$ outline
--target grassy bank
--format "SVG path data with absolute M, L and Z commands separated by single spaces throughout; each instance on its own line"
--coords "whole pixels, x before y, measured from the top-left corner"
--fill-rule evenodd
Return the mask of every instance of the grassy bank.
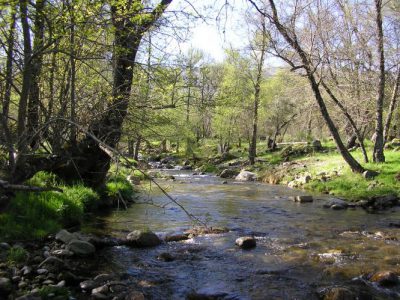
M 323 152 L 313 152 L 289 158 L 289 162 L 283 163 L 282 151 L 265 155 L 261 158 L 273 163 L 267 164 L 262 163 L 255 167 L 261 175 L 261 180 L 268 182 L 270 178 L 275 176 L 275 182 L 271 183 L 288 184 L 293 181 L 298 183 L 297 187 L 303 188 L 310 191 L 335 195 L 353 201 L 388 195 L 392 194 L 400 196 L 400 181 L 395 177 L 400 171 L 400 152 L 391 150 L 385 151 L 386 162 L 378 164 L 372 163 L 364 163 L 363 166 L 369 170 L 377 171 L 379 175 L 372 179 L 366 179 L 360 174 L 353 173 L 335 149 L 330 147 L 325 147 Z M 358 150 L 351 153 L 361 162 L 362 160 L 362 152 Z
M 4 212 L 0 212 L 0 240 L 28 240 L 42 238 L 49 234 L 57 231 L 62 228 L 79 225 L 85 217 L 85 213 L 93 211 L 110 203 L 110 198 L 117 197 L 122 197 L 126 199 L 132 197 L 134 192 L 132 186 L 123 175 L 110 175 L 104 191 L 96 191 L 79 183 L 72 185 L 67 185 L 54 175 L 43 172 L 39 172 L 25 184 L 43 187 L 49 186 L 61 188 L 63 193 L 54 191 L 34 193 L 17 192 Z
M 388 195 L 395 195 L 400 196 L 400 180 L 396 178 L 400 172 L 400 147 L 389 147 L 385 150 L 386 162 L 378 164 L 372 163 L 363 163 L 363 158 L 360 150 L 351 151 L 353 156 L 367 169 L 379 172 L 379 175 L 372 179 L 366 179 L 360 174 L 353 173 L 337 151 L 333 143 L 328 141 L 322 144 L 322 149 L 317 151 L 309 145 L 300 144 L 291 146 L 283 146 L 275 151 L 268 151 L 265 143 L 259 143 L 258 148 L 258 156 L 255 166 L 248 166 L 247 151 L 245 147 L 240 148 L 233 146 L 227 159 L 222 159 L 216 152 L 217 144 L 212 141 L 207 141 L 196 149 L 196 156 L 200 159 L 196 166 L 200 170 L 217 174 L 225 168 L 244 169 L 258 173 L 260 181 L 268 183 L 288 185 L 313 192 L 331 194 L 353 201 Z M 372 144 L 367 144 L 367 151 L 371 156 L 372 150 Z

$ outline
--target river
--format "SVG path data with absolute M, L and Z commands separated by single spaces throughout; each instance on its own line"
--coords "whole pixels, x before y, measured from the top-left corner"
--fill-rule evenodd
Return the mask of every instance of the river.
M 288 200 L 292 196 L 305 193 L 285 187 L 251 182 L 242 183 L 233 181 L 223 184 L 223 179 L 209 175 L 193 176 L 189 171 L 167 171 L 176 177 L 175 181 L 160 181 L 161 185 L 189 211 L 207 222 L 209 226 L 227 227 L 231 231 L 223 234 L 199 236 L 185 241 L 168 243 L 152 249 L 134 249 L 123 246 L 112 247 L 101 252 L 99 270 L 123 273 L 131 284 L 142 291 L 151 299 L 184 299 L 192 293 L 219 295 L 216 299 L 318 299 L 318 293 L 331 286 L 344 286 L 355 291 L 364 299 L 400 299 L 400 289 L 379 287 L 365 279 L 367 274 L 382 270 L 400 271 L 400 231 L 397 227 L 400 223 L 400 210 L 396 208 L 377 213 L 369 213 L 360 208 L 337 211 L 321 207 L 328 197 L 314 195 L 314 202 L 301 204 Z M 192 222 L 185 213 L 168 200 L 154 185 L 148 195 L 143 194 L 138 202 L 126 210 L 116 210 L 112 214 L 96 218 L 96 226 L 91 223 L 85 226 L 93 232 L 121 237 L 136 229 L 150 229 L 161 236 L 182 231 L 192 226 Z M 250 250 L 243 250 L 235 246 L 235 238 L 251 234 L 257 238 L 257 248 Z M 165 251 L 175 259 L 171 262 L 160 261 L 156 257 Z

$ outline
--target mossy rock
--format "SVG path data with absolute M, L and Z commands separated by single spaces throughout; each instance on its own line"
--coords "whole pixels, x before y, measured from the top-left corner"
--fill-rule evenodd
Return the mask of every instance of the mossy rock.
M 300 144 L 296 145 L 291 145 L 284 148 L 281 152 L 281 156 L 285 158 L 291 157 L 295 157 L 304 155 L 308 154 L 313 153 L 316 151 L 314 147 L 310 145 Z

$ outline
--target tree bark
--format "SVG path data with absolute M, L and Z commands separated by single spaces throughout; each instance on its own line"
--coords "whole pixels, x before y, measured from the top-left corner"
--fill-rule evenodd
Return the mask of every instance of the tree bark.
M 260 100 L 261 83 L 263 74 L 262 75 L 263 70 L 265 54 L 267 46 L 267 32 L 264 18 L 262 20 L 261 27 L 262 40 L 261 42 L 260 57 L 257 63 L 257 70 L 256 79 L 254 85 L 254 94 L 253 115 L 252 134 L 249 149 L 249 161 L 251 165 L 254 165 L 257 153 L 257 149 L 258 117 L 258 112 Z M 258 51 L 255 48 L 254 51 Z
M 28 137 L 32 149 L 36 150 L 39 145 L 39 136 L 36 134 L 38 129 L 39 123 L 40 92 L 39 86 L 40 78 L 43 62 L 43 54 L 42 54 L 44 42 L 44 11 L 46 0 L 36 0 L 36 6 L 35 17 L 33 33 L 34 33 L 33 51 L 30 63 L 32 68 L 30 89 L 29 93 L 27 123 L 27 139 Z
M 388 139 L 390 127 L 393 115 L 397 102 L 398 91 L 400 83 L 400 66 L 398 69 L 394 87 L 393 90 L 390 102 L 388 114 L 385 122 L 384 131 L 384 143 L 386 143 Z
M 12 79 L 13 71 L 14 49 L 15 34 L 16 20 L 16 10 L 13 6 L 11 14 L 11 19 L 8 38 L 7 39 L 7 55 L 6 66 L 5 83 L 5 87 L 2 106 L 3 106 L 2 115 L 1 119 L 2 123 L 4 139 L 7 145 L 8 155 L 9 168 L 9 172 L 11 175 L 14 171 L 15 165 L 13 140 L 9 126 L 9 110 L 11 99 L 11 92 L 13 77 Z
M 378 94 L 376 102 L 376 120 L 375 135 L 376 137 L 374 145 L 373 156 L 373 162 L 385 162 L 384 149 L 383 122 L 383 105 L 385 93 L 385 68 L 384 45 L 384 41 L 382 23 L 382 16 L 381 12 L 382 8 L 382 0 L 375 0 L 376 14 L 376 21 L 378 41 L 379 68 L 379 75 Z
M 23 52 L 24 56 L 24 60 L 22 80 L 22 86 L 18 109 L 18 120 L 17 128 L 18 144 L 17 148 L 19 152 L 18 161 L 22 161 L 22 157 L 26 152 L 27 148 L 26 133 L 26 129 L 27 107 L 29 95 L 32 80 L 32 67 L 31 60 L 32 52 L 31 41 L 31 37 L 28 18 L 28 0 L 20 0 L 20 4 L 21 22 L 23 34 L 23 42 L 24 48 Z

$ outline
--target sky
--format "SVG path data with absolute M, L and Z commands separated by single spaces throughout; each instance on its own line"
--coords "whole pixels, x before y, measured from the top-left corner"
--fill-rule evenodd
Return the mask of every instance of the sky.
M 191 10 L 195 15 L 197 11 L 208 19 L 202 20 L 200 19 L 193 23 L 190 32 L 188 40 L 179 44 L 180 49 L 185 52 L 190 48 L 200 49 L 218 62 L 223 61 L 225 54 L 225 49 L 233 48 L 238 49 L 245 47 L 248 42 L 241 20 L 247 7 L 245 0 L 232 0 L 230 3 L 235 5 L 230 7 L 224 7 L 225 0 L 214 0 L 192 1 L 196 11 L 188 5 L 188 1 L 182 0 L 173 1 L 169 9 L 172 11 L 181 9 L 182 6 L 186 6 L 186 9 Z

